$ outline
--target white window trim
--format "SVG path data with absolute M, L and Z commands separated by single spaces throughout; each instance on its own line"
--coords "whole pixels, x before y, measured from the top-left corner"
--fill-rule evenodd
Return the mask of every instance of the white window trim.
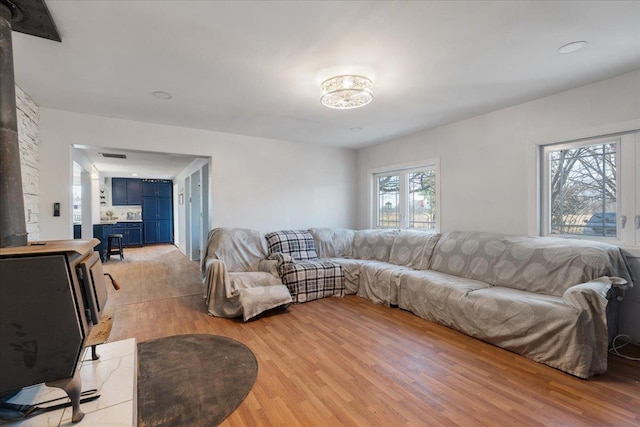
M 636 133 L 635 149 L 635 155 L 628 149 L 631 144 L 627 143 L 625 147 L 619 147 L 618 152 L 622 154 L 617 172 L 617 179 L 619 183 L 624 169 L 633 169 L 640 160 L 640 119 L 611 125 L 598 127 L 590 130 L 586 130 L 558 135 L 533 142 L 530 146 L 529 155 L 530 160 L 529 189 L 531 195 L 529 205 L 529 235 L 536 236 L 547 236 L 546 232 L 548 223 L 546 219 L 547 214 L 545 210 L 548 206 L 548 201 L 544 200 L 546 180 L 545 172 L 547 168 L 546 162 L 545 147 L 553 146 L 555 148 L 578 144 L 584 141 L 586 145 L 596 144 L 600 141 L 613 138 L 619 138 L 625 134 Z M 618 197 L 618 211 L 627 216 L 627 228 L 621 230 L 621 237 L 613 239 L 609 238 L 596 239 L 616 245 L 623 249 L 628 256 L 640 257 L 640 242 L 636 236 L 635 240 L 636 244 L 628 244 L 633 241 L 630 228 L 634 227 L 635 216 L 640 210 L 640 186 L 636 182 L 640 174 L 636 171 L 635 189 L 627 185 L 621 185 Z M 629 192 L 635 192 L 635 198 L 636 207 L 626 206 Z M 577 235 L 552 235 L 556 237 L 579 239 L 584 237 Z
M 625 121 L 594 126 L 595 127 L 558 131 L 536 136 L 529 139 L 529 147 L 527 151 L 528 179 L 528 192 L 529 196 L 528 201 L 528 232 L 529 236 L 541 236 L 540 214 L 541 210 L 540 204 L 541 194 L 540 176 L 542 157 L 540 154 L 542 146 L 554 144 L 562 141 L 567 142 L 592 138 L 604 135 L 610 135 L 631 132 L 640 129 L 640 118 Z
M 540 165 L 541 169 L 540 175 L 541 189 L 540 208 L 539 217 L 541 222 L 540 227 L 542 236 L 560 237 L 580 239 L 596 240 L 614 244 L 621 243 L 619 237 L 612 238 L 593 236 L 583 236 L 576 234 L 571 235 L 551 234 L 548 232 L 550 219 L 549 215 L 550 197 L 548 193 L 549 179 L 549 152 L 598 145 L 610 142 L 616 142 L 616 153 L 618 159 L 623 158 L 622 152 L 621 135 L 612 135 L 610 136 L 597 137 L 589 139 L 551 144 L 540 147 L 542 160 Z M 624 187 L 621 182 L 621 173 L 623 169 L 619 163 L 616 168 L 616 181 L 618 190 Z M 616 212 L 620 212 L 622 195 L 620 190 L 616 198 Z
M 436 223 L 433 231 L 440 232 L 441 226 L 441 202 L 440 191 L 441 185 L 440 162 L 440 157 L 435 158 L 410 162 L 375 168 L 368 169 L 367 174 L 369 191 L 367 197 L 369 209 L 369 228 L 376 228 L 377 222 L 377 198 L 373 196 L 376 189 L 376 183 L 375 176 L 387 173 L 391 174 L 397 172 L 410 172 L 428 168 L 434 170 L 436 174 Z M 401 194 L 401 198 L 406 197 Z

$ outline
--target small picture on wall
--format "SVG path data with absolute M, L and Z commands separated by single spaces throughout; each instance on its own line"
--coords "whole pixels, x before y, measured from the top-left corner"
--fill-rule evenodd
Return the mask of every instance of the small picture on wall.
M 179 205 L 184 205 L 184 193 L 180 193 L 178 198 L 179 200 Z

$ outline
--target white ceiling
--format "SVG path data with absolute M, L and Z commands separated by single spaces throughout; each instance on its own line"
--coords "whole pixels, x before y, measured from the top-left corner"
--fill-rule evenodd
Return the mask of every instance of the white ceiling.
M 73 145 L 76 152 L 91 162 L 102 175 L 108 177 L 131 177 L 165 179 L 172 179 L 181 172 L 195 160 L 200 157 L 178 154 L 116 149 L 105 147 L 101 147 L 82 145 Z M 107 157 L 103 157 L 103 153 L 112 154 L 125 155 L 126 159 Z
M 590 1 L 435 2 L 365 1 L 341 2 L 309 1 L 81 1 L 47 0 L 47 4 L 62 38 L 62 44 L 14 32 L 14 60 L 17 83 L 42 107 L 134 120 L 310 143 L 359 148 L 413 132 L 481 114 L 640 69 L 640 2 Z M 343 112 L 321 106 L 319 83 L 329 76 L 353 72 L 366 74 L 374 80 L 374 102 L 362 108 Z M 579 39 L 590 43 L 578 52 L 567 55 L 556 54 L 557 47 Z M 174 94 L 171 100 L 159 100 L 150 94 L 159 90 Z M 364 129 L 359 132 L 349 131 L 356 126 Z

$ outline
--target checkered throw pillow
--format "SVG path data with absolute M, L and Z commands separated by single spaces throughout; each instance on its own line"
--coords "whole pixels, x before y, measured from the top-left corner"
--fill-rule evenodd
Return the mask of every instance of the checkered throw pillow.
M 284 230 L 268 233 L 265 236 L 267 241 L 269 254 L 278 253 L 282 253 L 291 255 L 295 261 L 316 260 L 318 257 L 314 240 L 311 234 L 305 230 Z

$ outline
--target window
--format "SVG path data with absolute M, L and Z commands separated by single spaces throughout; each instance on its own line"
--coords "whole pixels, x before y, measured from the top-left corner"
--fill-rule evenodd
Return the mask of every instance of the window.
M 544 146 L 542 148 L 542 175 L 541 226 L 543 235 L 564 236 L 602 240 L 631 245 L 640 245 L 640 186 L 635 182 L 640 176 L 637 172 L 640 168 L 640 141 L 639 134 L 633 132 L 613 136 Z
M 375 228 L 407 228 L 428 230 L 437 228 L 437 212 L 436 165 L 405 169 L 399 169 L 374 173 Z

